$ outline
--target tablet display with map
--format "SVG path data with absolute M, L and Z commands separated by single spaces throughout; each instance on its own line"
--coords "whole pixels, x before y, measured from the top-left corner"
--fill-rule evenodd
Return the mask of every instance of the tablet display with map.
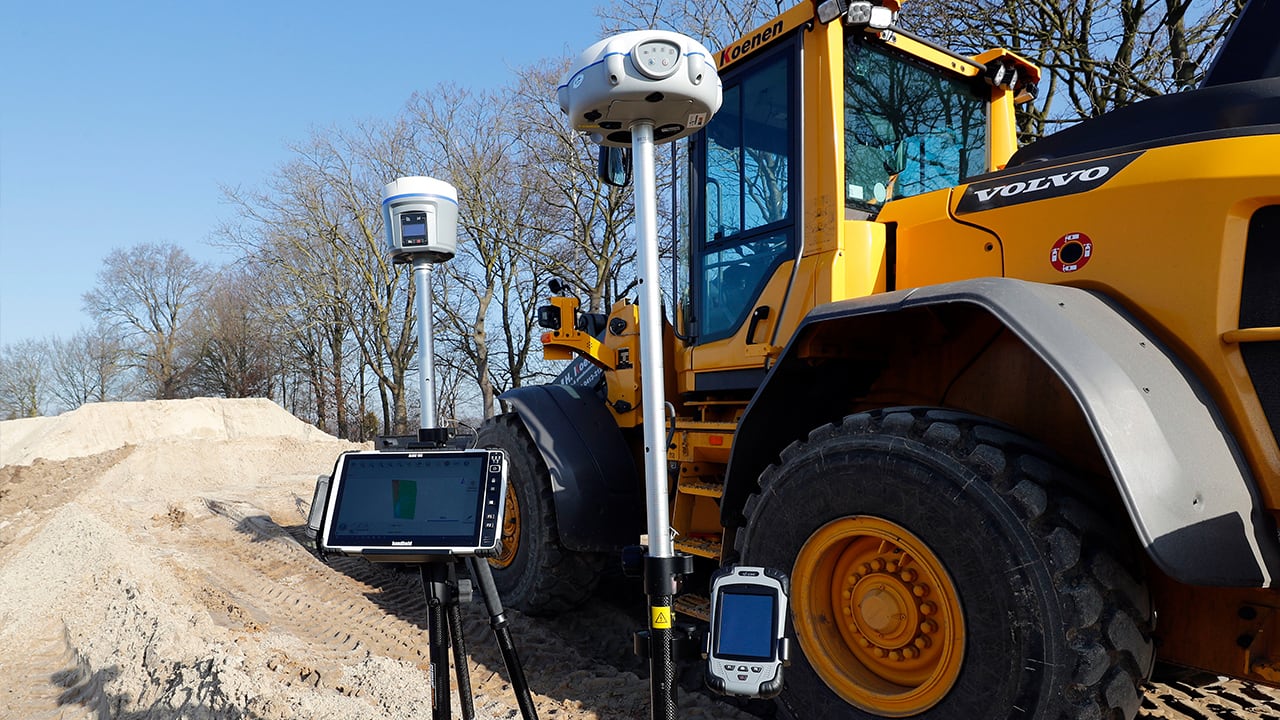
M 466 451 L 378 451 L 346 453 L 339 458 L 330 485 L 321 533 L 321 548 L 327 552 L 363 556 L 379 562 L 421 562 L 433 556 L 493 554 L 497 550 L 504 507 L 506 459 L 499 450 L 470 450 Z

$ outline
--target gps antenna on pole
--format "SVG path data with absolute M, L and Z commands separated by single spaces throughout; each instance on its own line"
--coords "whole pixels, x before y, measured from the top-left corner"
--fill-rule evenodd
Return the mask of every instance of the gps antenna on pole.
M 662 310 L 658 268 L 654 146 L 682 138 L 703 128 L 722 104 L 721 84 L 710 53 L 699 42 L 673 32 L 651 30 L 624 33 L 594 44 L 584 52 L 558 89 L 559 104 L 575 129 L 589 134 L 592 140 L 607 147 L 632 147 L 638 264 L 644 450 L 649 548 L 645 563 L 645 583 L 650 605 L 649 640 L 653 720 L 674 720 L 676 687 L 672 619 L 676 581 L 689 559 L 675 557 L 670 534 L 662 334 Z

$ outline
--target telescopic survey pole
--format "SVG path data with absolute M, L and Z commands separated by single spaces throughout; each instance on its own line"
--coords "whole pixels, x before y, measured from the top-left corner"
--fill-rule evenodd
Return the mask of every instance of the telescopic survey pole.
M 414 257 L 412 261 L 412 270 L 416 293 L 415 304 L 418 320 L 419 386 L 420 406 L 421 404 L 419 439 L 422 443 L 436 440 L 435 434 L 439 427 L 437 419 L 434 364 L 434 322 L 431 304 L 432 290 L 432 275 L 436 261 L 425 257 Z
M 634 189 L 640 296 L 640 350 L 643 372 L 642 401 L 647 513 L 648 552 L 645 562 L 645 583 L 650 607 L 649 638 L 651 713 L 654 720 L 674 720 L 676 706 L 676 673 L 672 623 L 676 579 L 678 574 L 670 531 L 668 487 L 661 301 L 659 284 L 656 221 L 656 178 L 654 156 L 654 124 L 642 119 L 631 126 Z
M 650 605 L 649 642 L 652 720 L 674 720 L 676 708 L 676 673 L 672 606 L 678 577 L 687 572 L 689 557 L 676 557 L 671 540 L 668 495 L 665 380 L 656 218 L 655 144 L 677 140 L 701 129 L 721 105 L 721 85 L 709 52 L 700 43 L 676 33 L 649 30 L 624 33 L 599 42 L 588 48 L 557 90 L 560 104 L 575 129 L 589 133 L 598 144 L 615 147 L 631 146 L 639 277 L 639 309 L 644 457 L 646 488 L 648 548 L 644 569 L 646 591 Z

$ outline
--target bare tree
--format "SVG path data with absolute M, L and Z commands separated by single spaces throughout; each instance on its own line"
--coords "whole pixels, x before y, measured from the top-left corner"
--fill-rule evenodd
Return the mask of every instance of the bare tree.
M 335 193 L 335 205 L 344 209 L 347 242 L 336 245 L 343 263 L 355 272 L 356 302 L 346 306 L 364 366 L 376 377 L 384 412 L 384 432 L 402 434 L 410 430 L 406 378 L 417 356 L 417 340 L 413 312 L 415 290 L 406 265 L 397 265 L 387 256 L 380 208 L 383 185 L 403 173 L 411 143 L 411 129 L 401 118 L 391 122 L 360 125 L 354 132 L 336 134 L 326 142 L 317 143 L 307 157 Z
M 523 130 L 519 136 L 522 154 L 531 162 L 523 177 L 540 188 L 542 233 L 548 241 L 526 249 L 550 270 L 586 295 L 585 310 L 603 313 L 612 302 L 627 295 L 634 287 L 636 250 L 630 228 L 635 212 L 629 191 L 608 186 L 595 175 L 596 147 L 589 139 L 571 129 L 552 92 L 569 66 L 565 60 L 534 65 L 520 71 L 513 111 Z
M 108 326 L 99 325 L 89 329 L 82 329 L 66 340 L 54 337 L 49 346 L 49 385 L 52 396 L 66 411 L 87 403 L 124 399 L 126 395 L 124 384 L 127 375 L 125 347 L 119 335 Z
M 353 132 L 316 132 L 309 141 L 294 147 L 296 158 L 279 169 L 266 190 L 254 192 L 228 189 L 225 194 L 239 207 L 242 223 L 222 229 L 222 236 L 277 276 L 278 310 L 295 328 L 284 338 L 293 346 L 311 381 L 321 424 L 332 408 L 340 436 L 350 437 L 347 394 L 352 391 L 356 364 L 375 377 L 382 404 L 384 432 L 400 434 L 408 427 L 405 379 L 416 353 L 416 336 L 409 314 L 414 299 L 403 266 L 394 266 L 384 253 L 380 204 L 381 184 L 395 176 L 390 168 L 400 167 L 405 141 L 400 123 L 364 125 Z
M 295 414 L 310 417 L 317 426 L 346 438 L 346 405 L 342 402 L 352 339 L 343 298 L 350 297 L 344 275 L 323 242 L 309 235 L 312 227 L 306 219 L 289 216 L 290 204 L 272 192 L 250 193 L 228 191 L 228 197 L 241 204 L 242 224 L 223 226 L 221 236 L 248 252 L 241 262 L 254 273 L 265 321 L 274 329 L 284 356 L 278 365 L 282 392 L 299 385 L 305 389 L 305 400 L 294 390 L 285 397 L 286 407 Z
M 420 167 L 435 167 L 459 190 L 459 257 L 445 266 L 439 294 L 445 341 L 466 363 L 453 365 L 477 384 L 484 417 L 493 415 L 497 394 L 522 382 L 531 359 L 533 312 L 538 283 L 548 275 L 535 248 L 545 247 L 548 241 L 542 176 L 529 171 L 536 160 L 523 152 L 522 136 L 529 131 L 513 112 L 510 92 L 475 94 L 457 87 L 441 86 L 431 93 L 415 95 L 409 106 L 410 122 L 415 126 Z
M 200 349 L 195 383 L 201 392 L 230 398 L 271 397 L 278 353 L 274 327 L 268 320 L 253 270 L 226 268 L 218 273 L 217 280 L 198 313 L 197 336 Z
M 133 364 L 140 369 L 155 398 L 161 399 L 182 397 L 189 392 L 188 383 L 197 358 L 188 321 L 207 289 L 208 270 L 177 245 L 144 243 L 127 249 L 117 249 L 108 254 L 98 275 L 97 287 L 83 295 L 84 307 L 96 321 L 120 329 L 125 340 L 127 353 Z
M 728 0 L 616 0 L 597 11 L 608 33 L 637 29 L 666 29 L 686 34 L 699 40 L 712 51 L 722 48 L 795 4 L 792 0 L 742 0 L 735 2 Z
M 1242 5 L 1242 0 L 1213 0 L 1193 3 L 1189 0 L 1090 0 L 1084 3 L 1067 0 L 991 0 L 964 4 L 951 0 L 918 0 L 904 5 L 901 23 L 925 36 L 962 51 L 975 52 L 991 47 L 1007 47 L 1039 64 L 1043 72 L 1038 100 L 1020 110 L 1020 126 L 1025 140 L 1034 139 L 1056 128 L 1147 98 L 1196 86 L 1204 75 L 1210 59 Z
M 43 340 L 27 339 L 14 344 L 7 344 L 0 349 L 0 411 L 6 419 L 42 416 L 47 401 L 48 387 L 47 371 L 48 345 Z

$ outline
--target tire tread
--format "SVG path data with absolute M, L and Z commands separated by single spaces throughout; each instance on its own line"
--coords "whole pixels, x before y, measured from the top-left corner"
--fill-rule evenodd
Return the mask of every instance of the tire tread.
M 874 435 L 918 443 L 945 454 L 987 480 L 1031 532 L 1049 566 L 1066 624 L 1066 646 L 1077 659 L 1058 710 L 1038 717 L 1121 720 L 1134 718 L 1140 703 L 1142 684 L 1154 664 L 1153 613 L 1147 588 L 1117 558 L 1132 559 L 1129 537 L 1117 538 L 1116 524 L 1107 522 L 1083 500 L 1069 494 L 1071 472 L 1042 445 L 997 422 L 961 412 L 931 408 L 894 408 L 855 414 L 812 430 L 807 440 L 794 442 L 781 453 L 781 462 L 767 468 L 760 478 L 760 492 L 751 496 L 744 507 L 748 526 L 737 534 L 736 549 L 741 556 L 749 559 L 750 530 L 764 498 L 785 480 L 785 468 L 811 452 L 821 453 L 823 444 L 843 436 Z
M 535 520 L 534 527 L 540 531 L 537 540 L 541 545 L 540 562 L 532 582 L 526 584 L 518 597 L 503 597 L 503 602 L 529 615 L 553 616 L 565 613 L 581 605 L 591 597 L 605 570 L 607 558 L 603 553 L 578 552 L 564 548 L 559 539 L 550 475 L 541 455 L 518 415 L 510 413 L 497 416 L 487 421 L 480 429 L 477 445 L 484 447 L 486 442 L 506 448 L 509 453 L 520 453 L 530 460 L 539 497 L 537 518 L 523 517 L 521 523 Z M 527 514 L 532 508 L 522 507 L 521 511 Z

